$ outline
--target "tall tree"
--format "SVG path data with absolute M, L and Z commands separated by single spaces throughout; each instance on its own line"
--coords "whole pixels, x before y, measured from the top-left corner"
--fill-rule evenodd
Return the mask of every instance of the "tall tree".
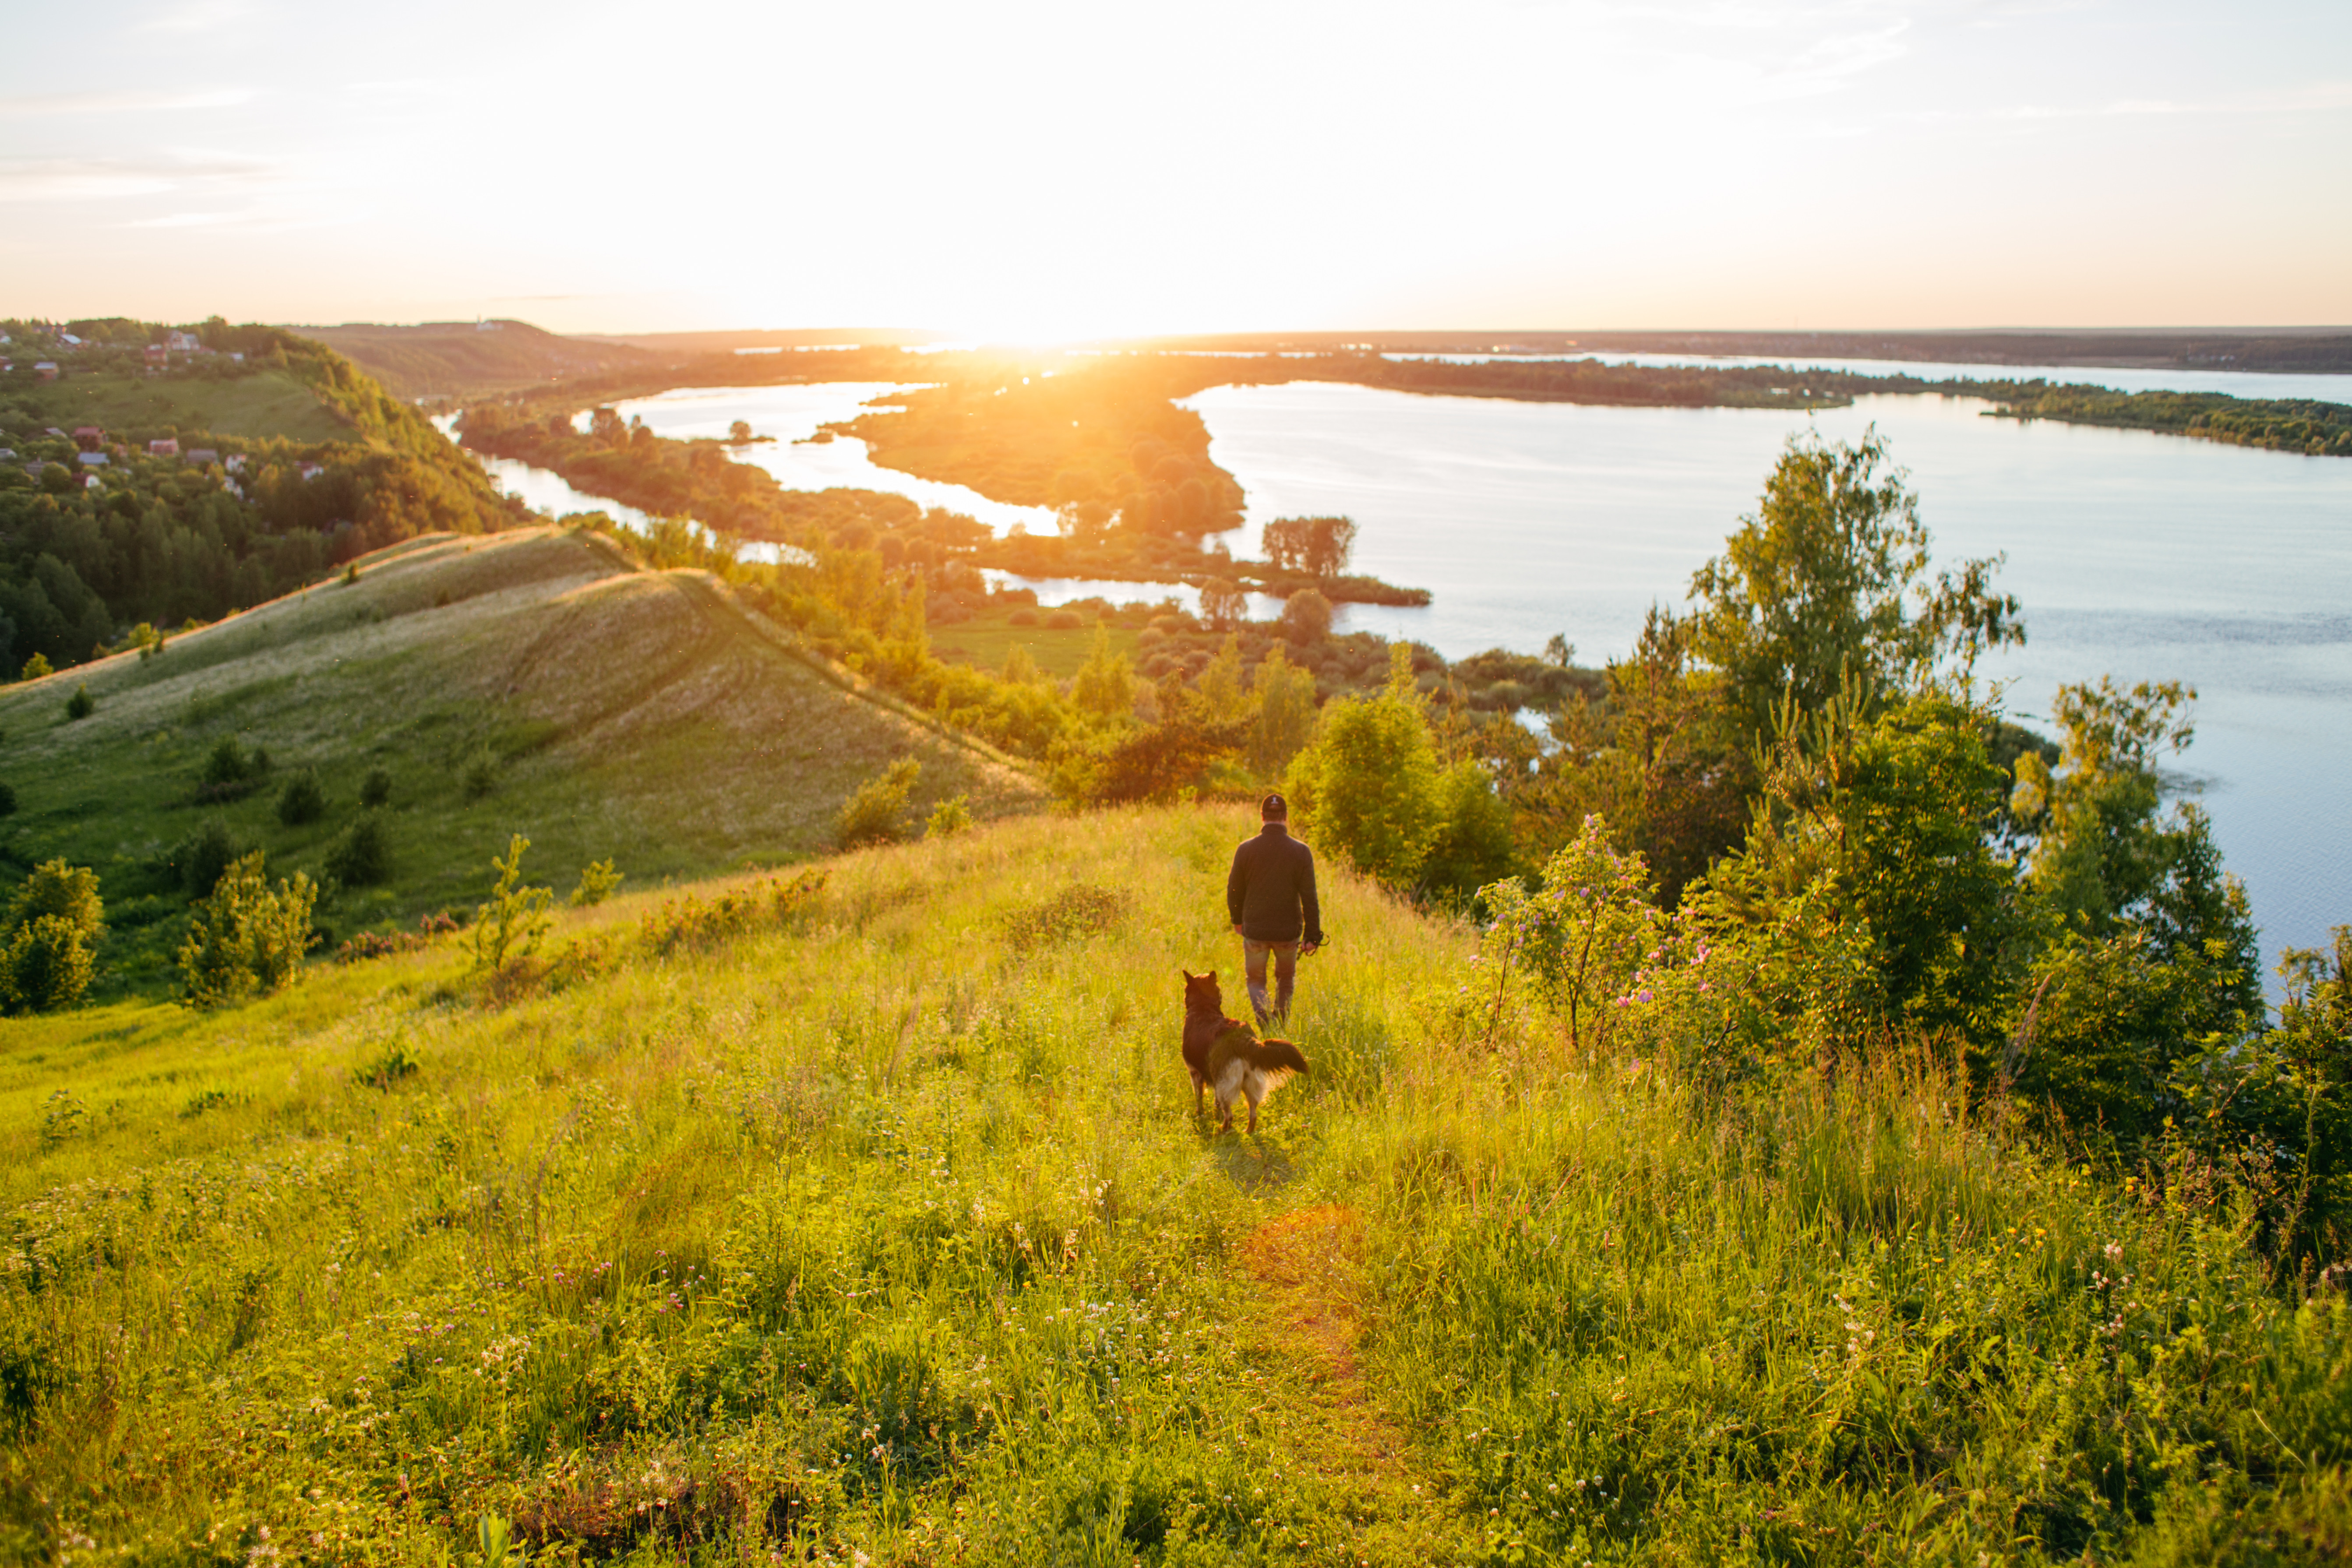
M 1987 648 L 2025 640 L 2017 601 L 1990 588 L 2000 557 L 1976 560 L 1930 578 L 1929 535 L 1904 472 L 1888 465 L 1886 443 L 1874 430 L 1856 445 L 1825 441 L 1812 434 L 1792 437 L 1766 485 L 1759 510 L 1692 578 L 1696 656 L 1726 676 L 1726 698 L 1747 736 L 1759 742 L 1775 733 L 1775 711 L 1786 701 L 1802 714 L 1821 711 L 1853 680 L 1869 705 L 1919 682 L 1948 659 L 1966 668 Z

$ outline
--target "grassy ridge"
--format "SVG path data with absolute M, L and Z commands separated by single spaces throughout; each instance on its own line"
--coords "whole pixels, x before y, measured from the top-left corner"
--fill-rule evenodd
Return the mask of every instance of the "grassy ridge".
M 0 845 L 19 871 L 57 855 L 100 869 L 114 933 L 102 954 L 108 990 L 165 988 L 188 901 L 167 861 L 173 846 L 210 817 L 268 853 L 272 874 L 322 873 L 330 844 L 357 816 L 361 779 L 378 767 L 392 774 L 392 878 L 383 887 L 347 889 L 321 905 L 320 918 L 336 938 L 479 899 L 478 868 L 518 830 L 534 838 L 533 872 L 567 887 L 586 862 L 614 856 L 638 884 L 796 858 L 830 847 L 834 814 L 859 783 L 908 752 L 925 764 L 917 805 L 966 792 L 982 816 L 1034 804 L 1038 787 L 983 752 L 872 698 L 745 611 L 728 590 L 699 572 L 641 572 L 593 536 L 537 528 L 467 541 L 441 535 L 362 559 L 357 582 L 333 581 L 169 641 L 161 656 L 121 655 L 0 692 L 0 766 L 19 797 Z M 201 805 L 196 785 L 203 759 L 224 736 L 269 752 L 273 773 L 245 799 Z M 316 771 L 331 807 L 322 821 L 288 827 L 274 810 L 282 783 L 303 769 Z M 68 721 L 66 698 L 85 684 L 99 704 L 89 719 Z M 465 778 L 479 764 L 488 790 L 469 798 Z
M 456 945 L 314 975 L 289 995 L 217 1017 L 136 1005 L 0 1026 L 0 1182 L 15 1232 L 0 1284 L 0 1520 L 20 1556 L 87 1541 L 134 1562 L 228 1562 L 268 1543 L 319 1562 L 442 1562 L 493 1514 L 549 1559 L 713 1560 L 770 1550 L 845 1563 L 1427 1563 L 2307 1561 L 2344 1537 L 2352 1416 L 2352 1326 L 2342 1305 L 2269 1295 L 2230 1233 L 2037 1156 L 1974 1118 L 1933 1071 L 1704 1094 L 1639 1062 L 1570 1063 L 1535 1025 L 1463 1026 L 1470 937 L 1335 872 L 1326 900 L 1336 947 L 1308 963 L 1295 1033 L 1317 1068 L 1274 1100 L 1262 1144 L 1204 1134 L 1176 1059 L 1178 969 L 1228 960 L 1219 888 L 1238 819 L 1183 811 L 1010 821 L 952 839 L 843 858 L 814 906 L 702 944 L 651 897 L 565 921 L 551 961 L 498 987 L 470 978 Z M 1323 1378 L 1246 1268 L 1269 1223 L 1307 1209 L 1360 1216 L 1361 1272 L 1337 1266 L 1319 1288 L 1364 1316 L 1361 1392 Z M 1402 1466 L 1348 1462 L 1387 1412 L 1412 1437 Z

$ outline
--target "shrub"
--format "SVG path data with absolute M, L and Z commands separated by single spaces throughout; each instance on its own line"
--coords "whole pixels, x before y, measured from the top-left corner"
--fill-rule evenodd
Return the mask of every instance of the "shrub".
M 233 736 L 225 736 L 210 750 L 199 772 L 196 797 L 200 802 L 236 799 L 252 793 L 268 774 L 270 765 L 267 752 L 257 747 L 247 752 Z
M 54 673 L 54 668 L 44 654 L 36 651 L 23 665 L 20 673 L 20 679 L 30 680 L 46 677 Z
M 341 581 L 346 585 L 354 585 L 362 580 L 362 571 L 355 562 L 346 565 Z
M 289 780 L 280 791 L 275 811 L 281 825 L 289 826 L 304 826 L 317 821 L 325 815 L 326 805 L 322 791 L 314 773 L 307 770 Z
M 1006 942 L 1014 950 L 1022 951 L 1051 943 L 1092 938 L 1107 931 L 1127 913 L 1131 899 L 1122 890 L 1080 882 L 1038 903 L 1011 911 L 1004 922 Z
M 43 1012 L 75 1006 L 84 998 L 94 973 L 94 946 L 103 934 L 103 908 L 94 870 L 70 866 L 61 858 L 39 865 L 17 889 L 0 931 L 0 1005 L 11 1012 Z
M 257 851 L 236 859 L 198 908 L 177 957 L 184 984 L 182 999 L 187 1005 L 210 1009 L 275 993 L 291 981 L 311 940 L 310 917 L 318 890 L 304 873 L 281 880 L 273 893 L 263 874 L 264 856 Z
M 1284 633 L 1294 644 L 1306 645 L 1318 642 L 1329 636 L 1334 613 L 1328 600 L 1318 590 L 1306 589 L 1291 595 L 1286 602 L 1280 618 Z
M 1076 629 L 1083 624 L 1081 618 L 1075 611 L 1065 608 L 1055 610 L 1046 616 L 1044 623 L 1049 629 Z
M 421 949 L 426 945 L 426 938 L 422 934 L 412 932 L 376 933 L 362 931 L 340 945 L 333 957 L 337 964 L 347 964 L 383 956 Z
M 363 808 L 382 808 L 389 803 L 392 787 L 392 779 L 387 770 L 380 767 L 370 771 L 362 780 L 359 793 L 359 802 Z
M 612 859 L 606 858 L 588 865 L 582 872 L 579 882 L 570 896 L 569 902 L 575 907 L 593 907 L 604 901 L 616 890 L 625 875 L 617 871 Z
M 666 900 L 657 910 L 648 912 L 640 919 L 639 942 L 646 951 L 664 957 L 682 948 L 700 951 L 745 933 L 763 923 L 784 925 L 803 912 L 823 890 L 830 878 L 828 870 L 810 868 L 788 879 L 773 877 L 751 888 L 723 894 L 708 903 L 691 895 L 677 901 Z
M 1040 617 L 1036 609 L 1029 606 L 1022 606 L 1012 611 L 1009 619 L 1011 625 L 1027 626 L 1038 625 Z
M 209 818 L 167 852 L 167 862 L 190 899 L 201 899 L 210 894 L 230 865 L 249 852 L 253 847 L 235 834 L 221 818 Z
M 392 868 L 388 836 L 380 818 L 370 814 L 352 822 L 329 847 L 324 861 L 324 872 L 341 887 L 362 887 L 375 885 L 388 879 Z
M 497 784 L 497 771 L 495 758 L 486 750 L 476 754 L 466 765 L 461 775 L 461 787 L 463 797 L 468 803 L 479 800 L 493 792 Z
M 944 837 L 966 830 L 972 826 L 973 820 L 969 805 L 969 795 L 960 795 L 936 804 L 927 821 L 925 834 L 926 837 Z
M 95 710 L 96 703 L 85 683 L 78 686 L 74 695 L 66 702 L 65 710 L 68 721 L 78 721 L 88 717 Z
M 399 1081 L 414 1075 L 421 1069 L 422 1063 L 403 1046 L 395 1046 L 375 1060 L 353 1069 L 351 1077 L 356 1087 L 387 1089 Z
M 895 841 L 903 836 L 902 816 L 910 791 L 919 776 L 920 767 L 916 758 L 899 758 L 883 773 L 862 784 L 842 808 L 836 822 L 836 837 L 843 848 Z
M 511 835 L 508 855 L 503 858 L 494 858 L 493 865 L 499 874 L 490 892 L 489 900 L 478 908 L 475 923 L 476 967 L 498 971 L 512 957 L 529 952 L 551 923 L 546 913 L 552 901 L 552 889 L 520 886 L 520 864 L 530 841 L 520 834 Z

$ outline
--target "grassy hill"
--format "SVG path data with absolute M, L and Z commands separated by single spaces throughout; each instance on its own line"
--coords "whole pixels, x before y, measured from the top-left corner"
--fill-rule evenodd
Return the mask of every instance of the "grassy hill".
M 473 396 L 547 385 L 551 383 L 653 367 L 660 361 L 628 343 L 562 337 L 520 321 L 502 321 L 492 323 L 443 322 L 404 326 L 357 323 L 298 329 L 305 336 L 328 344 L 400 395 L 410 398 Z
M 1932 1062 L 1726 1090 L 1634 1060 L 1575 1060 L 1549 1034 L 1459 1003 L 1474 938 L 1342 874 L 1328 877 L 1332 952 L 1310 961 L 1292 1032 L 1316 1068 L 1273 1100 L 1256 1141 L 1195 1122 L 1177 1053 L 1180 968 L 1229 963 L 1220 882 L 1240 821 L 1204 810 L 1017 820 L 832 863 L 824 892 L 780 918 L 758 897 L 729 931 L 709 916 L 737 883 L 566 915 L 548 957 L 495 983 L 472 973 L 460 940 L 309 977 L 269 1002 L 212 1016 L 137 1002 L 0 1026 L 0 1188 L 13 1230 L 0 1287 L 0 1531 L 16 1560 L 87 1551 L 133 1561 L 467 1562 L 501 1531 L 541 1561 L 868 1561 L 872 1563 L 2013 1563 L 2013 1560 L 2284 1564 L 2339 1559 L 2352 1520 L 2352 1312 L 2326 1291 L 2274 1293 L 2231 1229 L 2042 1156 L 1976 1115 Z
M 568 887 L 587 861 L 614 857 L 637 885 L 801 858 L 830 847 L 834 814 L 856 785 L 902 754 L 923 763 L 916 805 L 967 792 L 981 816 L 1029 807 L 1041 794 L 1026 775 L 873 696 L 743 608 L 724 586 L 698 572 L 641 572 L 595 535 L 538 528 L 469 539 L 431 536 L 360 560 L 358 575 L 284 597 L 171 641 L 156 658 L 124 654 L 0 691 L 0 778 L 16 788 L 20 809 L 0 822 L 0 851 L 21 871 L 56 855 L 100 869 L 112 933 L 103 958 L 111 988 L 163 989 L 189 901 L 172 863 L 173 847 L 208 819 L 268 853 L 272 874 L 321 873 L 330 844 L 356 817 L 362 777 L 378 767 L 391 773 L 392 877 L 383 887 L 348 889 L 322 902 L 318 918 L 336 938 L 478 901 L 489 857 L 516 831 L 533 838 L 530 868 Z M 199 769 L 222 739 L 268 752 L 271 772 L 245 799 L 198 805 Z M 323 820 L 287 827 L 275 810 L 285 780 L 313 770 L 329 803 Z M 66 699 L 85 684 L 98 704 L 90 718 L 68 720 Z
M 1338 872 L 1328 878 L 1331 952 L 1308 962 L 1294 1029 L 1315 1069 L 1273 1100 L 1256 1141 L 1195 1122 L 1177 1053 L 1180 968 L 1230 967 L 1219 892 L 1237 818 L 1181 810 L 1004 821 L 956 837 L 839 858 L 816 901 L 718 933 L 708 914 L 645 894 L 564 918 L 548 955 L 497 984 L 471 973 L 460 942 L 310 975 L 287 994 L 218 1016 L 140 1002 L 0 1025 L 0 1192 L 12 1228 L 0 1285 L 0 1549 L 23 1561 L 86 1552 L 133 1562 L 469 1563 L 501 1529 L 539 1561 L 1127 1563 L 2312 1562 L 2340 1558 L 2352 1514 L 2352 1314 L 2325 1292 L 2274 1294 L 2229 1232 L 2032 1152 L 1971 1112 L 1933 1064 L 1726 1091 L 1625 1059 L 1570 1059 L 1549 1032 L 1461 1002 L 1475 938 Z

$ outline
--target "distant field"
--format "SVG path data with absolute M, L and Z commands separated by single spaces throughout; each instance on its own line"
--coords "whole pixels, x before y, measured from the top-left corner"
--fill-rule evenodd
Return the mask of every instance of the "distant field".
M 726 589 L 698 572 L 635 572 L 592 537 L 533 529 L 469 541 L 436 536 L 362 560 L 359 583 L 319 585 L 170 642 L 158 658 L 120 656 L 0 692 L 0 776 L 16 790 L 20 809 L 0 824 L 0 852 L 21 871 L 55 855 L 100 868 L 111 932 L 102 955 L 107 993 L 167 989 L 189 902 L 163 863 L 173 846 L 210 817 L 267 852 L 272 877 L 300 869 L 320 877 L 330 844 L 357 815 L 360 782 L 375 767 L 391 773 L 392 881 L 322 900 L 318 919 L 335 937 L 402 924 L 445 907 L 469 912 L 490 880 L 489 859 L 518 831 L 534 840 L 527 869 L 567 890 L 588 861 L 614 856 L 635 888 L 830 849 L 835 814 L 856 786 L 905 753 L 923 762 L 918 805 L 965 792 L 981 817 L 1029 808 L 1042 794 L 1032 779 L 886 705 L 861 696 L 744 613 Z M 224 736 L 268 751 L 273 771 L 261 789 L 226 805 L 193 804 L 202 760 Z M 281 826 L 274 805 L 285 779 L 315 769 L 330 806 L 322 822 Z M 84 682 L 99 703 L 90 719 L 68 721 L 65 700 Z M 468 800 L 462 775 L 487 757 L 493 787 Z
M 1097 631 L 1092 625 L 1069 629 L 1051 629 L 1041 625 L 1013 626 L 1005 614 L 994 614 L 937 628 L 930 634 L 934 652 L 942 659 L 1001 672 L 1014 646 L 1024 646 L 1039 667 L 1057 678 L 1069 679 L 1086 663 Z M 1112 650 L 1136 659 L 1138 630 L 1113 626 L 1108 629 Z M 1145 597 L 1151 585 L 1137 584 L 1136 597 Z
M 291 375 L 275 370 L 228 380 L 149 378 L 139 375 L 79 375 L 16 394 L 61 429 L 96 423 L 112 431 L 170 424 L 184 432 L 256 438 L 280 436 L 295 441 L 351 440 L 354 431 Z

